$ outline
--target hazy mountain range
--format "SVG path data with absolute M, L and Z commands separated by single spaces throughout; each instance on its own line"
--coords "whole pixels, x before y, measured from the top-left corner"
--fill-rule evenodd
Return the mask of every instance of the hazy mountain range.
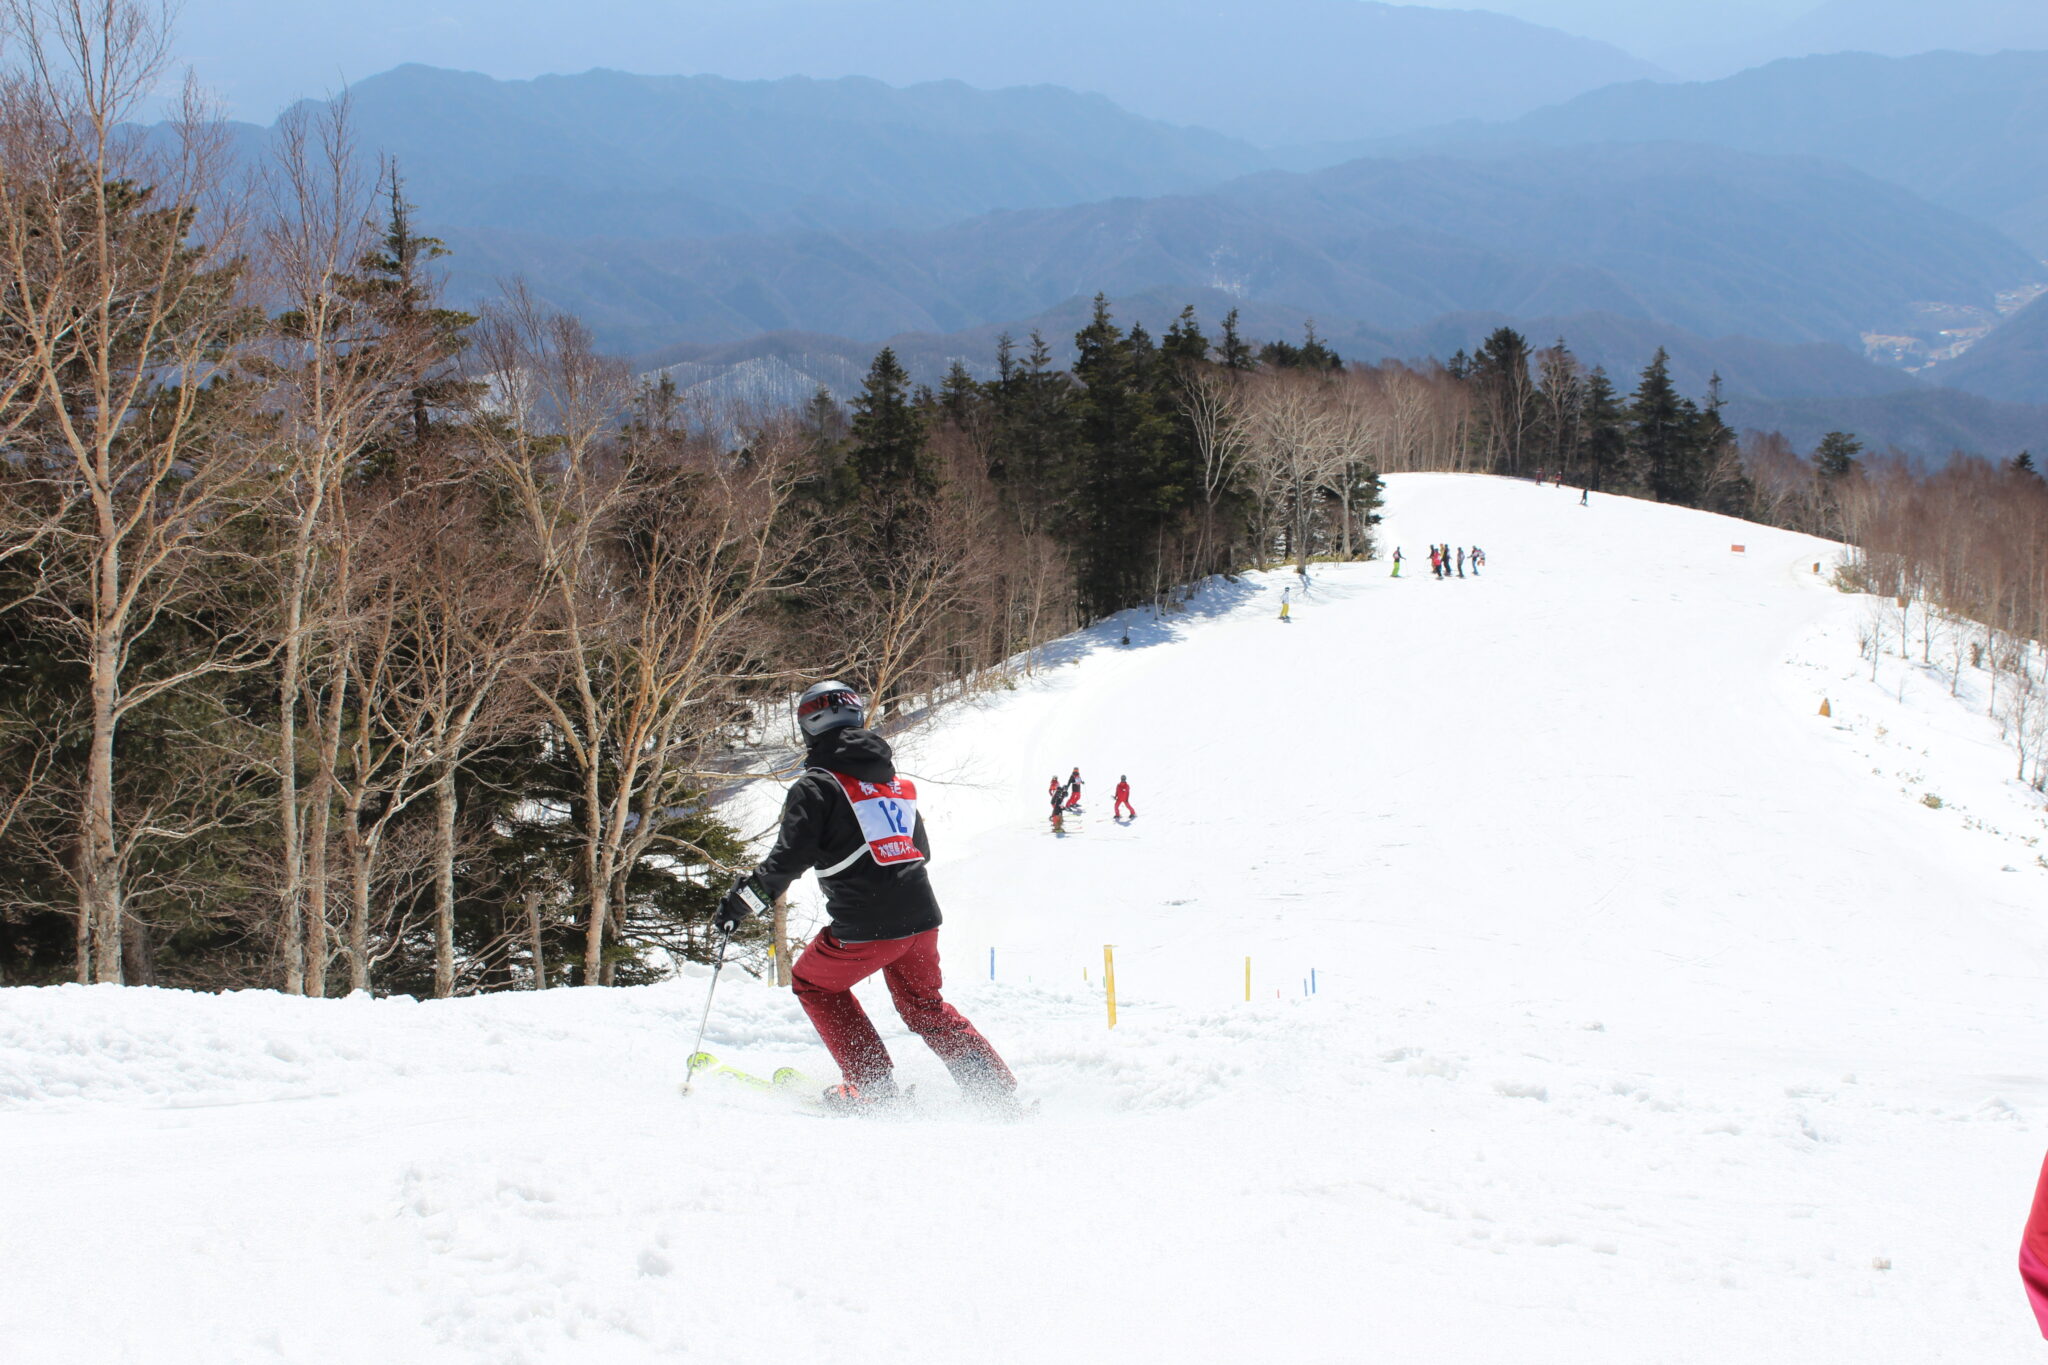
M 1465 310 L 1536 316 L 1598 311 L 1668 323 L 1698 333 L 1860 345 L 1863 331 L 1906 326 L 1916 300 L 1983 306 L 2041 268 L 1997 231 L 1842 166 L 1675 144 L 1526 149 L 1513 154 L 1360 161 L 1314 173 L 1251 176 L 1204 194 L 991 214 L 925 233 L 785 233 L 670 242 L 548 238 L 502 230 L 449 230 L 458 294 L 483 293 L 495 277 L 521 273 L 552 303 L 581 314 L 610 346 L 643 351 L 668 340 L 721 341 L 784 328 L 874 338 L 902 331 L 948 331 L 1032 315 L 1072 296 L 1201 286 L 1397 330 Z
M 1393 141 L 1325 149 L 1307 158 L 1315 161 L 1350 151 L 1399 152 L 1521 142 L 1566 145 L 1593 142 L 1688 141 L 1764 153 L 1820 156 L 1861 170 L 1994 224 L 2039 256 L 2048 257 L 2048 51 L 1985 56 L 1939 53 L 1902 59 L 1850 54 L 1782 61 L 1718 81 L 1689 84 L 1634 82 L 1605 88 L 1505 123 L 1455 128 Z M 2044 43 L 2048 43 L 2048 0 L 2042 0 Z
M 1000 208 L 1033 208 L 1203 189 L 1270 164 L 1264 153 L 1216 134 L 1139 118 L 1102 97 L 1046 86 L 981 91 L 955 81 L 896 88 L 865 78 L 739 82 L 716 77 L 647 77 L 604 70 L 516 82 L 410 65 L 363 81 L 350 90 L 351 117 L 360 141 L 395 158 L 413 196 L 439 227 L 488 227 L 563 237 L 668 238 L 784 230 L 935 227 Z
M 1917 367 L 1980 335 L 2048 276 L 2032 229 L 2048 177 L 2048 55 L 1857 57 L 1805 58 L 1703 85 L 1627 81 L 1520 117 L 1371 142 L 1378 154 L 1302 172 L 1262 170 L 1276 159 L 1246 142 L 1133 114 L 1104 97 L 1045 86 L 982 91 L 955 81 L 899 88 L 868 79 L 645 77 L 602 71 L 516 82 L 413 66 L 362 82 L 350 94 L 362 140 L 396 157 L 424 223 L 449 240 L 452 294 L 471 303 L 520 274 L 547 303 L 581 315 L 610 350 L 665 353 L 698 383 L 725 383 L 724 371 L 795 390 L 857 381 L 863 351 L 900 336 L 920 354 L 992 357 L 996 332 L 1079 313 L 1098 290 L 1170 317 L 1182 301 L 1240 306 L 1266 337 L 1294 333 L 1307 316 L 1358 357 L 1444 355 L 1505 321 L 1546 342 L 1558 330 L 1595 361 L 1629 373 L 1664 345 L 1697 390 L 1716 369 L 1740 403 L 1899 401 L 1928 418 L 1882 415 L 1897 430 L 2011 432 L 2033 419 L 1962 404 L 1863 357 L 1865 346 Z M 1930 372 L 1988 398 L 2048 401 L 2048 378 L 2026 337 L 2043 329 L 2037 308 Z M 723 359 L 676 346 L 726 348 L 768 334 L 803 336 L 823 375 L 781 353 Z M 1307 166 L 1357 149 L 1340 143 L 1300 157 Z M 244 149 L 259 151 L 267 131 L 243 126 Z
M 2017 402 L 2041 402 L 2048 394 L 2048 295 L 2042 296 L 1959 358 L 1942 366 L 1937 373 L 1941 383 L 1992 397 Z M 2039 448 L 2048 457 L 2048 442 Z
M 529 0 L 209 0 L 184 7 L 180 50 L 244 118 L 266 119 L 296 96 L 322 96 L 371 73 L 413 61 L 516 77 L 597 67 L 754 78 L 866 76 L 897 85 L 955 79 L 985 89 L 1046 83 L 1107 95 L 1132 112 L 1254 140 L 1301 141 L 1374 136 L 1468 117 L 1505 118 L 1613 82 L 1657 74 L 1652 65 L 1604 44 L 1475 9 L 1440 9 L 1345 0 L 1266 0 L 1254 5 L 1175 0 L 589 0 L 572 6 Z
M 1703 43 L 1659 55 L 1671 69 L 1693 76 L 1720 76 L 1782 58 L 1850 51 L 1903 57 L 1935 51 L 1974 53 L 2048 49 L 2048 7 L 2039 0 L 1829 0 L 1775 31 L 1714 43 Z

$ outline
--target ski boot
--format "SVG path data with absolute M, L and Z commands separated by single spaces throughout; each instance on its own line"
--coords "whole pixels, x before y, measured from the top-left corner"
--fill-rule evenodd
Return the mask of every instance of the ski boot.
M 861 1087 L 849 1082 L 828 1087 L 822 1094 L 821 1104 L 826 1113 L 838 1115 L 872 1115 L 899 1112 L 909 1105 L 912 1091 L 899 1090 L 892 1079 L 884 1078 Z

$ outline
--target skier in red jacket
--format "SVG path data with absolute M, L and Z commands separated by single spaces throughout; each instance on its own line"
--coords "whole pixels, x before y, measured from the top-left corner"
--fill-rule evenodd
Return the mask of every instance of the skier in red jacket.
M 1113 814 L 1113 818 L 1122 818 L 1122 812 L 1128 810 L 1130 818 L 1135 818 L 1135 809 L 1129 803 L 1130 787 L 1126 776 L 1121 776 L 1115 790 L 1115 804 Z

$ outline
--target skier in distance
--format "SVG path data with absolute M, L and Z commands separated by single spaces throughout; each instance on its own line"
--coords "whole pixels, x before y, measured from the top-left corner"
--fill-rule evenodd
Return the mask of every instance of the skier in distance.
M 1115 803 L 1113 811 L 1113 818 L 1121 818 L 1123 812 L 1127 810 L 1130 818 L 1134 819 L 1136 812 L 1129 800 L 1130 788 L 1127 775 L 1120 775 L 1119 781 L 1115 789 Z
M 865 704 L 846 684 L 834 681 L 814 685 L 800 697 L 796 717 L 807 743 L 806 769 L 787 792 L 777 844 L 763 863 L 721 901 L 715 922 L 730 934 L 750 913 L 743 887 L 770 904 L 807 870 L 817 869 L 830 922 L 793 965 L 794 993 L 842 1072 L 843 1083 L 825 1091 L 828 1107 L 853 1113 L 900 1098 L 890 1055 L 851 988 L 879 970 L 904 1023 L 932 1049 L 967 1095 L 1005 1112 L 1015 1109 L 1015 1078 L 995 1050 L 967 1019 L 943 1000 L 938 938 L 942 917 L 926 871 L 930 848 L 913 781 L 898 776 L 887 741 L 864 727 Z

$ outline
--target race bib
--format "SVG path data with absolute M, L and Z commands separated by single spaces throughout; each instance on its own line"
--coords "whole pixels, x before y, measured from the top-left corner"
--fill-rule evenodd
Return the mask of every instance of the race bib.
M 922 861 L 924 856 L 913 843 L 917 816 L 917 797 L 913 781 L 900 777 L 886 784 L 867 783 L 836 773 L 829 773 L 849 800 L 865 840 L 865 848 L 822 875 L 828 875 L 850 865 L 865 851 L 878 865 L 889 866 Z

